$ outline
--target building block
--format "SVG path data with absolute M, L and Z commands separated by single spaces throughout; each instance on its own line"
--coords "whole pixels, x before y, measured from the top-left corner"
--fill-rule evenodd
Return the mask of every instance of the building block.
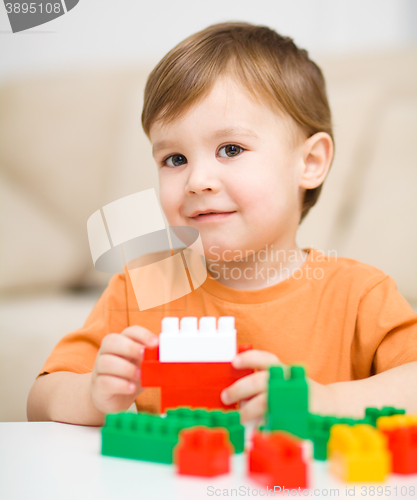
M 417 414 L 396 414 L 391 416 L 385 416 L 379 417 L 376 421 L 376 427 L 380 430 L 389 430 L 406 427 L 410 427 L 417 426 Z
M 285 432 L 277 431 L 265 432 L 255 431 L 252 437 L 252 447 L 248 456 L 248 472 L 251 477 L 264 485 L 273 488 L 276 484 L 289 489 L 294 488 L 307 488 L 307 466 L 303 459 L 301 446 L 299 440 L 290 435 Z
M 376 426 L 376 422 L 379 417 L 385 416 L 400 415 L 405 414 L 405 410 L 387 406 L 380 409 L 372 407 L 366 408 L 365 413 L 365 417 L 371 420 L 371 425 Z
M 413 474 L 417 473 L 417 415 L 397 415 L 389 417 L 381 417 L 377 419 L 377 428 L 388 438 L 388 447 L 392 456 L 392 472 L 400 474 Z
M 384 407 L 380 409 L 370 407 L 365 409 L 365 417 L 362 419 L 358 419 L 347 417 L 339 418 L 335 416 L 326 416 L 309 414 L 308 429 L 308 438 L 313 441 L 314 447 L 314 458 L 317 460 L 327 460 L 327 445 L 330 435 L 330 428 L 336 424 L 346 424 L 351 426 L 358 424 L 368 424 L 376 427 L 376 420 L 382 415 L 399 415 L 404 414 L 405 410 L 393 408 L 394 407 Z
M 208 411 L 204 409 L 194 409 L 183 407 L 184 408 L 168 409 L 166 417 L 169 420 L 177 420 L 184 427 L 188 427 L 202 425 L 210 427 L 221 427 L 226 429 L 229 434 L 229 438 L 235 453 L 241 453 L 244 449 L 244 427 L 240 421 L 240 414 L 236 411 Z
M 232 447 L 235 453 L 241 453 L 244 448 L 244 427 L 240 422 L 240 414 L 236 411 L 209 411 L 202 409 L 193 410 L 189 408 L 178 408 L 174 410 L 168 410 L 166 417 L 147 413 L 135 413 L 124 412 L 106 415 L 105 424 L 101 429 L 102 441 L 101 454 L 106 455 L 169 464 L 173 462 L 173 448 L 178 442 L 178 435 L 181 429 L 203 425 L 212 428 L 224 428 Z
M 383 481 L 388 473 L 391 471 L 391 455 L 387 447 L 387 438 L 379 431 L 369 424 L 359 424 L 352 426 L 345 424 L 336 424 L 331 427 L 330 432 L 330 438 L 328 444 L 328 455 L 330 463 L 330 472 L 344 481 L 358 481 L 362 482 L 371 481 Z
M 179 319 L 176 317 L 166 317 L 162 319 L 162 330 L 159 336 L 159 359 L 160 363 L 171 362 L 231 362 L 237 353 L 237 335 L 235 327 L 235 318 L 231 316 L 224 316 L 219 318 L 217 328 L 216 327 L 216 317 L 201 317 L 199 321 L 199 329 L 197 328 L 197 317 L 183 317 L 179 326 Z
M 226 429 L 218 428 L 210 428 L 203 426 L 198 426 L 179 431 L 179 441 L 174 450 L 174 461 L 177 465 L 177 473 L 184 474 L 202 476 L 214 476 L 230 472 L 230 457 L 233 452 L 233 448 L 229 440 L 229 435 Z
M 106 455 L 169 464 L 173 462 L 173 449 L 178 440 L 178 433 L 182 427 L 177 421 L 164 419 L 159 416 L 143 413 L 119 413 L 106 415 L 104 427 L 101 428 L 102 442 L 101 454 Z
M 305 376 L 305 372 L 303 366 L 292 365 L 287 378 L 284 378 L 284 370 L 282 366 L 274 366 L 269 368 L 268 397 L 268 407 L 265 419 L 265 428 L 271 430 L 284 430 L 301 438 L 308 438 L 308 386 Z
M 164 387 L 192 387 L 196 388 L 205 387 L 216 387 L 222 389 L 230 385 L 240 378 L 253 373 L 253 369 L 235 369 L 230 362 L 208 363 L 159 363 L 159 348 L 157 346 L 150 348 L 146 347 L 144 353 L 144 358 L 142 364 L 141 382 L 143 387 L 151 387 L 155 386 Z M 239 346 L 238 353 L 242 352 L 249 349 L 249 346 Z
M 206 387 L 197 388 L 179 387 L 161 388 L 161 412 L 166 412 L 166 409 L 187 406 L 194 408 L 217 409 L 225 409 L 232 410 L 238 408 L 238 404 L 226 405 L 220 400 L 221 389 Z
M 327 446 L 330 435 L 330 430 L 333 425 L 340 424 L 344 424 L 352 426 L 359 424 L 371 424 L 371 419 L 367 417 L 363 419 L 345 418 L 341 418 L 334 416 L 326 416 L 311 414 L 309 414 L 308 421 L 308 438 L 313 442 L 314 448 L 313 457 L 317 460 L 327 460 Z
M 235 408 L 239 405 L 224 405 L 220 398 L 221 391 L 241 378 L 255 372 L 251 369 L 236 369 L 229 363 L 160 363 L 159 358 L 159 348 L 145 348 L 144 357 L 141 367 L 141 383 L 143 387 L 161 387 L 161 412 L 165 412 L 167 408 L 182 406 L 190 406 L 196 408 Z M 251 348 L 251 346 L 239 346 L 238 352 L 242 352 Z

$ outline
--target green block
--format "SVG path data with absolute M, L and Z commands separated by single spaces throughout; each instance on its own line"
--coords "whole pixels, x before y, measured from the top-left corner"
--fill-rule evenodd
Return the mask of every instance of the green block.
M 308 386 L 305 376 L 305 372 L 303 366 L 291 365 L 288 378 L 284 377 L 284 370 L 282 366 L 278 366 L 270 367 L 269 371 L 270 375 L 268 385 L 268 409 L 265 418 L 266 422 L 264 427 L 270 430 L 283 430 L 293 434 L 301 438 L 307 438 L 308 430 Z
M 333 416 L 326 416 L 309 414 L 308 425 L 308 437 L 313 441 L 314 447 L 314 458 L 317 460 L 327 460 L 327 445 L 330 435 L 330 428 L 336 424 L 346 424 L 352 426 L 358 424 L 370 424 L 371 422 L 369 418 L 357 419 L 347 417 L 345 418 L 340 418 Z
M 177 422 L 164 419 L 156 415 L 141 413 L 136 414 L 135 413 L 122 413 L 106 415 L 105 426 L 101 428 L 102 440 L 102 445 L 101 454 L 106 455 L 169 464 L 173 463 L 173 449 L 178 440 L 178 433 L 180 429 Z
M 101 453 L 104 455 L 135 459 L 168 464 L 173 463 L 173 449 L 177 443 L 180 430 L 199 425 L 210 427 L 222 427 L 228 430 L 231 443 L 236 453 L 242 452 L 244 448 L 244 427 L 240 422 L 240 414 L 236 411 L 229 411 L 194 409 L 184 407 L 167 411 L 167 417 L 145 413 L 134 414 L 125 412 L 106 415 L 105 426 L 101 428 L 102 440 L 102 448 Z
M 205 425 L 209 427 L 222 427 L 227 429 L 229 433 L 229 437 L 236 453 L 241 453 L 244 449 L 244 427 L 240 422 L 240 416 L 238 411 L 207 410 L 203 409 L 192 409 L 184 406 L 180 408 L 167 410 L 167 420 L 176 421 L 184 428 L 199 425 Z
M 365 415 L 370 421 L 371 425 L 376 426 L 376 422 L 379 417 L 386 416 L 391 416 L 399 414 L 405 414 L 405 409 L 398 409 L 391 407 L 386 406 L 381 409 L 376 408 L 372 407 L 365 408 Z

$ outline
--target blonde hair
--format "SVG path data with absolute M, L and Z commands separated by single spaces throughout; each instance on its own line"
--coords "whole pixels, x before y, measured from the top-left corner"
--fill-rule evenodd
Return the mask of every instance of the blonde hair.
M 142 114 L 142 126 L 148 139 L 152 123 L 160 120 L 168 124 L 183 115 L 193 106 L 208 96 L 218 77 L 232 74 L 245 91 L 255 99 L 267 102 L 277 110 L 291 117 L 307 138 L 320 131 L 328 133 L 333 140 L 331 113 L 327 98 L 324 77 L 319 67 L 309 59 L 307 51 L 296 46 L 291 38 L 282 36 L 268 27 L 244 22 L 227 22 L 212 25 L 186 38 L 165 55 L 148 76 L 144 94 L 144 104 Z M 300 223 L 317 201 L 323 184 L 315 188 L 306 190 L 302 208 Z

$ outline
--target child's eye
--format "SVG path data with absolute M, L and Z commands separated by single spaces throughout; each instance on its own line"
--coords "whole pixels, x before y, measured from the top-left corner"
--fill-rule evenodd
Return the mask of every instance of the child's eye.
M 230 156 L 228 155 L 227 157 L 232 157 L 236 156 L 245 149 L 235 144 L 228 144 L 224 146 L 223 146 L 219 149 L 219 153 L 222 149 L 226 148 L 226 154 L 230 153 Z
M 181 166 L 187 163 L 186 158 L 185 156 L 179 154 L 175 154 L 168 157 L 161 162 L 161 166 L 163 166 L 176 167 Z M 168 164 L 167 162 L 172 159 L 173 164 Z
M 186 157 L 180 154 L 176 154 L 168 157 L 161 161 L 161 166 L 176 167 L 182 166 L 187 163 Z M 224 156 L 220 155 L 222 157 L 232 157 L 236 156 L 245 149 L 240 146 L 235 144 L 228 144 L 219 148 L 219 152 L 224 149 L 227 155 L 228 156 Z

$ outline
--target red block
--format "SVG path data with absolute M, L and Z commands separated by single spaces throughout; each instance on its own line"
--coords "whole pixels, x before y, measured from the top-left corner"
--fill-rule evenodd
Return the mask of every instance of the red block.
M 239 405 L 225 406 L 220 399 L 220 395 L 223 389 L 231 385 L 237 380 L 254 372 L 252 369 L 235 369 L 231 363 L 206 362 L 202 363 L 163 363 L 159 362 L 159 349 L 155 348 L 146 348 L 141 368 L 141 383 L 143 387 L 161 387 L 161 413 L 168 408 L 174 408 L 180 406 L 189 406 L 195 408 L 222 408 L 233 409 Z M 242 352 L 251 348 L 250 346 L 239 346 L 238 352 Z
M 392 456 L 392 472 L 402 474 L 412 474 L 417 473 L 417 426 L 410 426 L 406 427 L 400 427 L 393 429 L 379 429 L 388 437 L 388 447 Z
M 200 362 L 181 363 L 167 362 L 163 363 L 159 362 L 159 354 L 158 347 L 153 348 L 145 348 L 144 359 L 142 363 L 142 368 L 141 381 L 143 387 L 216 387 L 222 389 L 232 384 L 238 379 L 253 373 L 253 369 L 243 369 L 241 370 L 234 368 L 230 362 L 223 362 L 205 363 Z
M 238 379 L 253 373 L 252 369 L 244 369 L 240 370 L 236 369 L 229 363 L 161 363 L 158 361 L 152 361 L 144 360 L 142 363 L 142 373 L 141 378 L 143 387 L 156 387 L 160 386 L 169 387 L 184 386 L 197 388 L 203 386 L 209 386 L 213 387 L 224 388 L 234 383 Z
M 161 413 L 165 413 L 167 409 L 183 406 L 194 408 L 219 409 L 225 409 L 232 410 L 238 408 L 238 404 L 235 404 L 227 406 L 222 403 L 220 396 L 222 389 L 217 388 L 203 387 L 196 388 L 192 387 L 161 387 Z
M 254 479 L 269 487 L 279 486 L 287 488 L 307 488 L 307 467 L 302 457 L 302 452 L 300 441 L 285 432 L 279 431 L 264 432 L 262 431 L 256 431 L 253 436 L 252 441 L 253 445 L 248 457 L 248 471 L 250 476 Z
M 213 476 L 230 472 L 230 457 L 233 452 L 233 448 L 230 442 L 228 431 L 223 428 L 210 428 L 203 426 L 197 426 L 180 431 L 179 436 L 179 443 L 174 449 L 174 461 L 177 465 L 177 472 L 180 474 L 185 474 L 201 476 Z

